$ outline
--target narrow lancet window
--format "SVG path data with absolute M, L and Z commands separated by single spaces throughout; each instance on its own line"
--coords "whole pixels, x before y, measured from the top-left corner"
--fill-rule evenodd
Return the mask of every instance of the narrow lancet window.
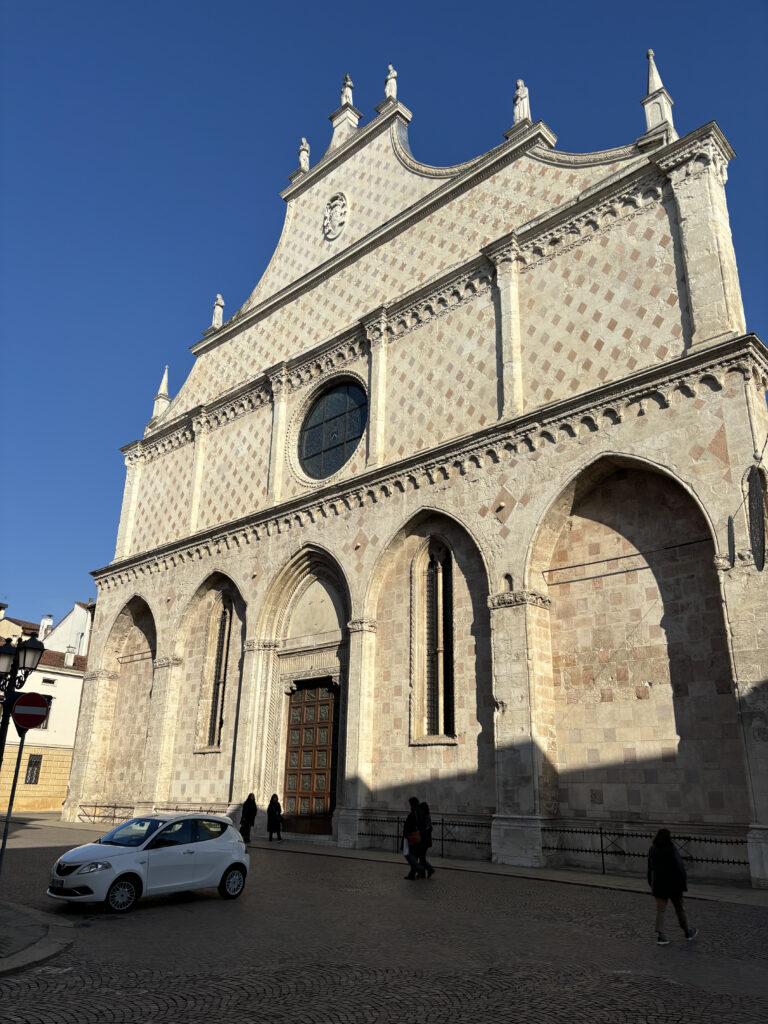
M 445 735 L 451 737 L 454 733 L 453 636 L 453 602 L 452 565 L 450 553 L 445 546 L 437 542 L 431 542 L 429 548 L 425 582 L 424 607 L 424 712 L 425 734 L 429 736 Z
M 223 715 L 232 615 L 232 603 L 228 595 L 223 595 L 222 602 L 219 612 L 218 627 L 216 634 L 216 641 L 210 715 L 208 733 L 208 746 L 219 746 L 223 724 Z

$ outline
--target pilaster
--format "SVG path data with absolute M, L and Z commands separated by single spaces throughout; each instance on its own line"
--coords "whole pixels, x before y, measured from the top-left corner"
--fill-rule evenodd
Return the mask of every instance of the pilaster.
M 63 820 L 77 821 L 81 802 L 85 793 L 96 803 L 105 797 L 103 787 L 105 782 L 118 678 L 118 673 L 99 668 L 87 672 L 84 678 L 77 733 L 67 796 L 62 813 Z
M 146 739 L 143 771 L 136 813 L 150 813 L 155 807 L 169 802 L 170 798 L 173 767 L 173 755 L 180 704 L 179 668 L 182 663 L 180 657 L 156 657 L 153 666 L 153 678 Z
M 268 489 L 268 500 L 273 504 L 279 502 L 282 496 L 285 455 L 285 443 L 287 408 L 287 396 L 288 384 L 286 370 L 282 368 L 270 377 L 270 383 L 272 398 L 272 425 L 270 443 Z
M 490 597 L 495 723 L 496 812 L 492 824 L 492 860 L 497 863 L 537 866 L 542 864 L 539 795 L 539 755 L 535 740 L 530 676 L 532 653 L 529 649 L 529 616 L 533 608 L 548 609 L 549 599 L 532 591 L 509 591 Z
M 382 464 L 386 461 L 385 446 L 387 370 L 388 330 L 386 307 L 380 307 L 371 317 L 363 322 L 363 326 L 369 347 L 368 378 L 368 422 L 366 467 L 374 467 Z
M 335 829 L 338 846 L 350 848 L 357 846 L 357 828 L 360 811 L 366 806 L 371 780 L 370 775 L 373 720 L 370 707 L 375 657 L 376 624 L 374 620 L 354 619 L 347 624 L 349 632 L 349 657 L 346 687 L 346 707 L 344 755 L 343 764 L 344 777 L 339 788 L 341 800 L 335 814 Z
M 204 482 L 204 475 L 209 427 L 207 419 L 202 415 L 193 420 L 194 442 L 194 448 L 191 497 L 189 519 L 189 530 L 190 534 L 197 532 L 199 522 L 199 511 Z
M 519 251 L 516 241 L 511 241 L 502 248 L 487 253 L 495 267 L 499 309 L 499 331 L 501 352 L 502 382 L 502 395 L 500 418 L 513 418 L 522 414 L 524 409 L 518 270 L 519 264 Z
M 137 441 L 123 449 L 126 468 L 126 476 L 120 520 L 116 545 L 115 560 L 120 560 L 129 556 L 131 549 L 132 538 L 134 530 L 139 491 L 144 462 L 144 458 L 141 441 Z
M 667 174 L 674 196 L 678 217 L 678 228 L 688 291 L 691 346 L 708 344 L 745 333 L 746 327 L 724 189 L 727 178 L 727 163 L 734 153 L 717 126 L 711 124 L 667 147 L 651 159 Z

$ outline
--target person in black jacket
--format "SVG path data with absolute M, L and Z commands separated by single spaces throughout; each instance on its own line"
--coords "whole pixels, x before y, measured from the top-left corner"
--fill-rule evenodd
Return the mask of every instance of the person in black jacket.
M 419 862 L 422 846 L 422 831 L 423 825 L 418 797 L 413 796 L 409 799 L 410 811 L 405 821 L 403 832 L 403 847 L 404 855 L 410 866 L 410 873 L 404 878 L 411 880 L 424 877 L 424 871 Z
M 432 822 L 428 803 L 425 801 L 420 804 L 419 808 L 422 826 L 421 831 L 422 842 L 419 857 L 419 864 L 422 871 L 426 873 L 426 877 L 429 878 L 435 873 L 435 868 L 428 862 L 426 854 L 428 849 L 432 847 Z
M 273 794 L 267 809 L 267 828 L 269 835 L 269 841 L 271 842 L 273 837 L 273 833 L 277 832 L 277 842 L 282 841 L 281 832 L 282 821 L 281 820 L 282 810 L 277 793 Z
M 240 822 L 240 832 L 245 843 L 250 842 L 251 834 L 251 830 L 256 820 L 257 808 L 254 794 L 250 793 L 243 804 Z
M 656 920 L 657 945 L 665 945 L 670 944 L 664 933 L 664 918 L 668 899 L 672 903 L 679 923 L 688 941 L 692 940 L 698 932 L 698 928 L 690 928 L 683 904 L 683 892 L 687 890 L 686 871 L 681 857 L 673 842 L 669 830 L 662 828 L 657 833 L 649 850 L 647 878 L 657 905 Z

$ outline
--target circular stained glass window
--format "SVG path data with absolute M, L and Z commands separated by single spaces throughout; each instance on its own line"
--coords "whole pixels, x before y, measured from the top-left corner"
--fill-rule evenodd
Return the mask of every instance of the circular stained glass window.
M 313 404 L 301 428 L 299 439 L 299 461 L 304 472 L 313 479 L 324 479 L 336 473 L 350 458 L 358 445 L 366 426 L 368 407 L 365 391 L 358 384 L 349 381 L 336 384 L 322 393 Z

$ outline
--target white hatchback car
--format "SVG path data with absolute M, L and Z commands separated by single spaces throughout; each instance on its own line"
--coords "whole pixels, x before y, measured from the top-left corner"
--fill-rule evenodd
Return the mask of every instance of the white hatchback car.
M 71 850 L 58 859 L 52 869 L 47 895 L 55 899 L 86 903 L 103 902 L 109 911 L 125 912 L 131 909 L 140 897 L 216 886 L 224 899 L 234 899 L 242 893 L 250 861 L 241 836 L 227 817 L 198 813 L 177 815 L 156 814 L 136 818 L 119 825 L 95 842 Z

